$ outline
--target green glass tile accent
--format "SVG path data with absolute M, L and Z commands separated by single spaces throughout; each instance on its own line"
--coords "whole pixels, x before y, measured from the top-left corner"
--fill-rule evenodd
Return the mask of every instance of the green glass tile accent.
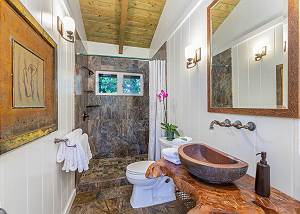
M 104 94 L 107 93 L 117 93 L 117 84 L 118 80 L 117 75 L 113 74 L 99 74 L 99 92 Z
M 126 94 L 140 94 L 142 90 L 141 89 L 142 81 L 141 76 L 125 75 L 124 74 L 123 81 L 123 93 Z

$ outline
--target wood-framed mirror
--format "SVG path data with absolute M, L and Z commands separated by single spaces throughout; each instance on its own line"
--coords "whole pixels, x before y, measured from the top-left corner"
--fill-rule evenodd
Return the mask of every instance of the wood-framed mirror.
M 295 118 L 299 118 L 299 0 L 214 0 L 208 7 L 208 97 L 208 111 L 218 113 L 251 115 Z

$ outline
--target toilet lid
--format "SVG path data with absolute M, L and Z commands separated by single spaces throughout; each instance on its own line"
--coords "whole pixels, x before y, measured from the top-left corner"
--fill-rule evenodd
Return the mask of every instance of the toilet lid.
M 127 172 L 131 173 L 132 174 L 145 174 L 148 168 L 151 164 L 155 162 L 156 161 L 138 161 L 140 162 L 136 162 L 128 165 L 127 168 Z

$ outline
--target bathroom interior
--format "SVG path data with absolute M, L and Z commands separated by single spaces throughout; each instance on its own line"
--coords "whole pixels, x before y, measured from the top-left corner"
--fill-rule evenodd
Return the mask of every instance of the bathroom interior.
M 183 1 L 159 0 L 0 0 L 0 49 L 3 54 L 0 61 L 0 214 L 157 214 L 267 213 L 300 213 L 300 31 L 300 0 L 187 0 Z

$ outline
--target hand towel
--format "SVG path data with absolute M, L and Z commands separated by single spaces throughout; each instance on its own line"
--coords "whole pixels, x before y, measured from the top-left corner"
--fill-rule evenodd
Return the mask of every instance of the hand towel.
M 180 159 L 172 158 L 170 158 L 166 156 L 164 156 L 164 159 L 170 162 L 175 164 L 176 165 L 180 165 L 181 163 Z
M 66 148 L 65 143 L 61 143 L 60 142 L 59 147 L 57 154 L 57 162 L 60 163 L 64 161 L 66 152 Z
M 76 141 L 80 136 L 80 132 L 76 132 L 78 133 L 71 133 L 67 135 L 66 136 L 65 138 L 69 140 L 65 143 L 64 142 L 60 143 L 65 147 L 65 155 L 64 164 L 62 170 L 67 172 L 71 171 L 75 171 L 78 167 L 77 153 L 77 149 Z M 72 147 L 75 146 L 76 146 L 76 147 Z
M 162 155 L 164 159 L 173 163 L 177 165 L 181 164 L 181 162 L 179 158 L 178 152 L 178 148 L 166 148 L 162 150 Z
M 80 172 L 80 173 L 89 169 L 88 167 L 88 163 L 89 161 L 84 151 L 84 149 L 83 149 L 80 141 L 77 141 L 76 146 L 76 152 L 77 168 L 78 172 Z
M 61 163 L 63 160 L 64 162 L 62 169 L 62 170 L 67 172 L 72 171 L 76 171 L 74 170 L 78 169 L 78 165 L 81 166 L 84 164 L 78 162 L 83 158 L 79 157 L 85 154 L 84 153 L 83 150 L 79 141 L 80 137 L 82 134 L 82 129 L 77 129 L 72 132 L 68 134 L 63 138 L 68 140 L 66 142 L 62 142 L 60 143 L 57 155 L 57 162 Z M 76 147 L 72 147 L 70 146 L 75 146 L 76 144 Z M 86 166 L 85 166 L 81 168 L 86 168 Z
M 76 147 L 76 156 L 77 166 L 78 172 L 87 171 L 89 168 L 88 163 L 89 165 L 89 161 L 92 157 L 92 154 L 90 148 L 88 140 L 88 135 L 86 134 L 84 134 L 80 136 L 78 141 L 75 142 Z
M 88 139 L 88 135 L 87 134 L 83 134 L 81 137 L 81 144 L 84 151 L 88 160 L 89 161 L 92 157 L 92 155 Z
M 59 147 L 57 155 L 57 162 L 60 163 L 65 160 L 65 157 L 67 150 L 66 144 L 63 142 L 62 141 L 59 145 Z M 74 138 L 75 136 L 75 138 L 81 135 L 82 135 L 82 129 L 77 129 L 67 134 L 63 139 L 68 139 L 67 145 L 68 144 L 69 146 L 70 140 L 70 139 Z
M 178 148 L 166 148 L 162 150 L 162 154 L 163 156 L 167 156 L 171 158 L 177 158 L 178 156 Z

